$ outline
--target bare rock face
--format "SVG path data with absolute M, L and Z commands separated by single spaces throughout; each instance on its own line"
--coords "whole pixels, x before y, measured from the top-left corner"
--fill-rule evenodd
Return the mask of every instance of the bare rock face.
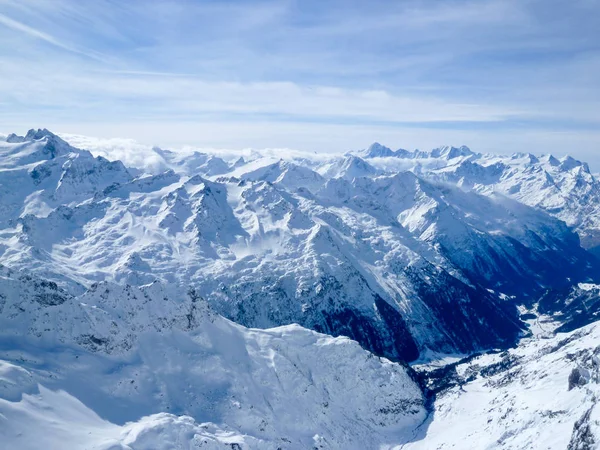
M 569 375 L 568 382 L 568 389 L 571 390 L 574 388 L 583 386 L 587 384 L 590 380 L 590 371 L 583 367 L 578 366 L 573 369 Z
M 598 448 L 598 437 L 594 432 L 593 427 L 598 428 L 600 425 L 597 421 L 593 422 L 592 416 L 595 406 L 591 406 L 575 424 L 574 423 L 573 432 L 567 450 L 594 450 Z

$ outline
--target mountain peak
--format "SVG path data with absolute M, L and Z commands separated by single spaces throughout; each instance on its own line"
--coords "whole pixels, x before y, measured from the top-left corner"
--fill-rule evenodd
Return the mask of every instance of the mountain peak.
M 365 152 L 366 156 L 371 158 L 376 157 L 385 157 L 394 156 L 395 152 L 388 147 L 384 146 L 377 142 L 375 142 L 368 147 Z
M 40 140 L 46 137 L 61 139 L 46 128 L 42 129 L 36 129 L 38 130 L 32 128 L 27 132 L 25 136 L 21 136 L 14 133 L 9 134 L 6 138 L 6 142 L 11 143 L 19 143 L 31 141 Z
M 10 133 L 6 138 L 6 142 L 9 143 L 21 143 L 25 141 L 25 138 L 14 133 Z
M 56 138 L 61 139 L 53 133 L 48 130 L 49 129 L 43 128 L 45 129 L 30 129 L 27 133 L 24 139 L 24 140 L 28 141 L 39 140 L 45 138 L 43 137 Z
M 567 155 L 560 159 L 560 168 L 563 170 L 570 170 L 576 167 L 578 167 L 582 165 L 583 164 L 579 161 L 568 155 Z
M 16 146 L 3 147 L 2 153 L 4 157 L 3 163 L 15 166 L 41 162 L 53 159 L 57 157 L 73 153 L 81 154 L 85 152 L 92 156 L 89 152 L 75 148 L 70 145 L 62 139 L 46 129 L 30 129 L 24 137 L 13 133 L 6 137 L 7 144 L 21 144 Z
M 546 158 L 548 163 L 552 166 L 556 166 L 560 165 L 560 161 L 555 157 L 551 154 L 548 154 Z
M 474 151 L 473 153 L 468 146 L 463 145 L 459 147 L 450 146 L 446 145 L 437 148 L 431 151 L 431 157 L 437 158 L 442 157 L 448 159 L 452 159 L 457 157 L 474 155 Z

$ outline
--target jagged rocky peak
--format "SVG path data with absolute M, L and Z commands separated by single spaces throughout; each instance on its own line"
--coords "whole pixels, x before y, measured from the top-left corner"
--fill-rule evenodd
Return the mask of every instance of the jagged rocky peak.
M 548 154 L 542 156 L 541 160 L 547 162 L 549 165 L 554 167 L 560 165 L 560 161 L 553 155 L 552 154 Z
M 394 151 L 378 143 L 374 143 L 369 148 L 362 152 L 366 158 L 378 158 L 393 157 L 405 159 L 417 159 L 437 158 L 447 160 L 451 160 L 460 157 L 468 157 L 478 155 L 465 146 L 455 147 L 449 145 L 438 147 L 430 151 L 426 151 L 418 150 L 410 151 L 403 149 L 399 149 Z
M 27 133 L 24 139 L 27 141 L 39 140 L 45 138 L 45 137 L 52 138 L 59 138 L 55 134 L 49 131 L 49 130 L 45 128 L 43 129 L 30 129 Z
M 389 148 L 377 142 L 375 142 L 368 147 L 365 151 L 365 155 L 370 158 L 381 157 L 385 157 L 394 156 L 395 152 Z
M 456 147 L 445 145 L 432 150 L 429 155 L 433 158 L 440 158 L 453 159 L 459 157 L 471 156 L 475 154 L 475 153 L 471 151 L 469 147 L 465 146 Z
M 14 133 L 10 133 L 5 139 L 7 143 L 21 143 L 25 141 L 25 137 L 24 136 L 20 136 Z
M 240 156 L 231 166 L 230 168 L 233 170 L 234 169 L 244 166 L 247 162 L 243 156 Z
M 52 159 L 72 151 L 81 151 L 71 146 L 65 141 L 50 131 L 45 129 L 30 129 L 25 137 L 19 136 L 13 133 L 7 137 L 6 143 L 18 143 L 22 144 L 15 150 L 11 152 L 12 158 L 20 154 L 25 157 L 23 161 L 38 158 L 43 159 Z
M 6 139 L 6 142 L 11 143 L 19 143 L 43 139 L 44 137 L 55 138 L 61 139 L 50 131 L 45 128 L 43 129 L 31 129 L 27 132 L 25 136 L 21 136 L 14 133 L 9 134 Z
M 569 171 L 577 167 L 579 167 L 583 165 L 582 161 L 577 160 L 569 155 L 567 155 L 561 158 L 560 159 L 560 166 L 561 170 Z

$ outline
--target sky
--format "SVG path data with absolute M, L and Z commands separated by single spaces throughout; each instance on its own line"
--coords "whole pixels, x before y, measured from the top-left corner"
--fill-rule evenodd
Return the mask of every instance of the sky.
M 30 128 L 46 127 L 56 132 L 134 139 L 142 143 L 170 147 L 188 145 L 217 148 L 288 148 L 318 152 L 339 152 L 363 148 L 376 141 L 393 148 L 428 149 L 444 144 L 467 145 L 476 151 L 507 153 L 522 151 L 576 156 L 600 171 L 600 0 L 414 0 L 398 1 L 362 0 L 235 1 L 149 0 L 0 0 L 0 131 L 23 134 Z

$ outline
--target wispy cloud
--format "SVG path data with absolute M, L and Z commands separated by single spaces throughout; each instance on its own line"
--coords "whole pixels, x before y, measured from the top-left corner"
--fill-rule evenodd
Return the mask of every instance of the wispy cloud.
M 0 13 L 0 25 L 2 25 L 25 34 L 33 38 L 38 39 L 59 48 L 63 50 L 81 55 L 101 61 L 104 61 L 100 54 L 90 51 L 82 50 L 70 45 L 64 43 L 58 40 L 51 35 L 10 18 L 5 15 Z
M 455 0 L 448 2 L 433 0 L 382 1 L 228 1 L 156 0 L 150 1 L 0 0 L 0 120 L 25 126 L 30 122 L 89 125 L 105 132 L 111 122 L 116 135 L 123 131 L 120 123 L 137 124 L 126 137 L 138 137 L 143 124 L 165 123 L 164 133 L 189 132 L 177 123 L 196 123 L 200 127 L 227 130 L 226 145 L 244 147 L 270 138 L 280 146 L 306 146 L 320 142 L 327 133 L 337 133 L 348 148 L 365 139 L 383 140 L 383 136 L 410 136 L 410 142 L 422 147 L 435 135 L 438 143 L 462 137 L 461 143 L 472 144 L 494 136 L 497 142 L 511 140 L 517 148 L 564 144 L 565 136 L 588 149 L 600 121 L 600 47 L 600 6 L 596 0 L 576 0 L 567 3 L 557 0 Z M 281 128 L 289 130 L 289 143 L 282 142 Z M 163 142 L 179 140 L 180 136 L 165 136 Z M 409 145 L 398 140 L 390 145 Z

